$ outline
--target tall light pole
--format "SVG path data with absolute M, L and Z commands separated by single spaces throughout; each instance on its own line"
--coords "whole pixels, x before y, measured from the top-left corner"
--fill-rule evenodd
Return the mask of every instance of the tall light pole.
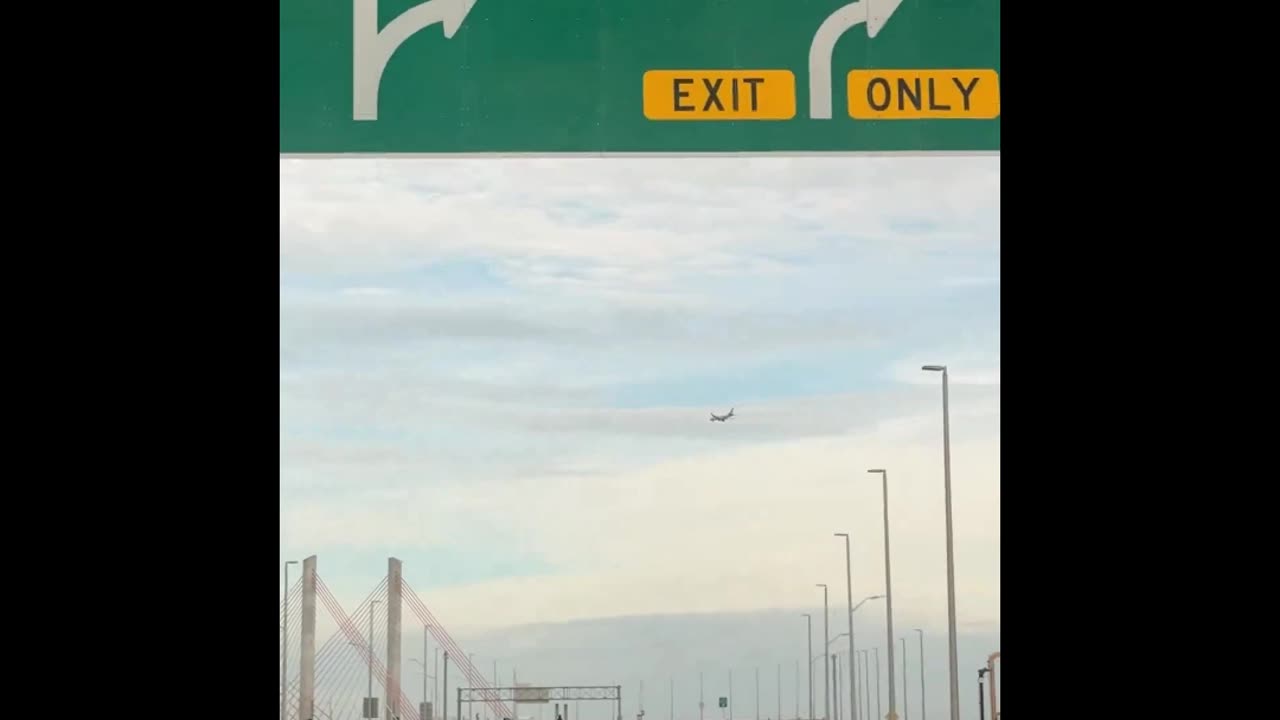
M 860 678 L 860 667 L 858 659 L 858 653 L 856 652 L 850 660 L 850 664 L 854 667 L 855 685 L 859 686 L 858 694 L 859 698 L 862 694 Z M 853 720 L 856 720 L 862 715 L 860 705 L 853 708 L 852 715 Z
M 814 720 L 813 672 L 812 637 L 812 631 L 811 614 L 805 612 L 804 616 L 807 621 L 808 653 L 807 651 L 808 664 L 808 720 Z
M 880 474 L 882 481 L 885 568 L 887 653 L 888 671 L 887 675 L 889 696 L 889 720 L 897 720 L 894 663 L 894 640 L 892 603 L 889 522 L 887 491 L 887 471 L 883 469 L 872 469 L 867 472 L 873 474 Z
M 795 709 L 795 720 L 800 720 L 799 710 L 800 706 L 799 701 L 799 681 L 800 677 L 798 660 L 795 665 L 794 693 Z
M 903 720 L 909 720 L 909 703 L 907 685 L 907 661 L 906 638 L 901 638 L 902 648 L 902 679 L 904 691 L 904 707 Z
M 925 696 L 924 654 L 923 649 L 923 631 L 918 628 L 913 630 L 919 635 L 919 663 L 921 691 L 921 710 L 922 720 L 927 720 L 927 714 Z
M 865 649 L 860 651 L 862 656 L 863 682 L 863 692 L 865 711 L 864 718 L 870 718 L 871 714 L 871 710 L 870 699 L 871 695 L 869 662 L 870 664 L 870 650 Z M 880 719 L 870 719 L 874 720 Z
M 884 599 L 885 595 L 873 595 L 865 598 L 852 608 L 855 614 L 867 601 L 873 600 Z M 853 720 L 857 720 L 861 715 L 861 709 L 855 705 L 855 708 L 853 714 Z M 856 660 L 853 664 L 855 665 L 855 673 L 856 671 Z M 862 693 L 866 691 L 865 686 L 862 691 Z
M 824 603 L 824 651 L 823 655 L 824 663 L 824 720 L 831 720 L 830 711 L 830 702 L 831 696 L 829 684 L 830 670 L 829 661 L 829 655 L 825 649 L 830 646 L 829 627 L 828 585 L 821 583 L 815 585 L 823 589 Z
M 848 609 L 848 640 L 850 656 L 854 653 L 853 607 L 851 585 L 851 560 L 850 537 L 848 533 L 835 533 L 835 537 L 844 537 L 846 554 L 847 599 Z M 849 709 L 850 720 L 856 715 L 856 698 L 854 690 L 853 673 L 853 662 L 849 662 L 849 674 L 850 678 L 849 689 L 850 696 Z
M 295 565 L 299 562 L 291 560 L 284 563 L 284 609 L 282 667 L 281 676 L 281 691 L 280 708 L 281 720 L 285 720 L 286 703 L 287 699 L 287 663 L 289 646 L 288 645 L 288 597 L 289 593 L 288 574 L 289 565 Z
M 946 365 L 924 365 L 922 371 L 941 372 L 942 377 L 943 431 L 944 466 L 944 485 L 946 540 L 948 609 L 948 643 L 949 667 L 950 720 L 959 720 L 960 716 L 955 597 L 952 512 L 949 437 L 948 372 Z
M 835 692 L 833 693 L 835 709 L 835 720 L 842 720 L 842 709 L 840 701 L 839 664 L 839 657 L 837 653 L 832 653 L 832 681 Z
M 878 718 L 881 714 L 880 674 L 879 673 L 880 665 L 878 651 L 878 646 L 874 650 L 875 675 L 876 689 L 876 713 Z
M 699 674 L 699 720 L 703 720 L 704 710 L 704 693 L 703 674 L 701 671 Z M 513 720 L 518 720 L 518 718 L 513 718 Z
M 373 715 L 372 710 L 372 663 L 374 650 L 373 647 L 373 637 L 374 605 L 379 604 L 381 600 L 372 600 L 370 604 L 369 631 L 368 656 L 368 677 L 367 696 L 371 716 Z
M 760 720 L 760 707 L 759 684 L 759 670 L 758 666 L 755 670 L 755 710 L 756 720 Z
M 776 690 L 777 694 L 777 720 L 782 720 L 782 713 L 781 709 L 782 705 L 781 694 L 781 663 L 778 663 L 777 668 Z
M 430 657 L 428 644 L 429 630 L 429 626 L 424 624 L 424 634 L 423 659 L 419 662 L 415 657 L 410 660 L 417 663 L 422 667 L 423 675 L 423 698 L 422 700 L 424 712 L 426 703 L 429 702 L 428 693 L 428 680 L 430 673 L 427 662 Z

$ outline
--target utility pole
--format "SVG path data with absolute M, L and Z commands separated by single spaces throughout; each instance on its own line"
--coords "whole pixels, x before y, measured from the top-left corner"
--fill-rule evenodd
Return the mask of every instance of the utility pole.
M 700 670 L 699 675 L 699 701 L 698 705 L 699 711 L 699 720 L 704 720 L 704 689 L 703 674 Z
M 442 720 L 448 720 L 447 715 L 448 686 L 447 679 L 449 659 L 449 653 L 446 649 L 443 654 L 444 659 L 443 676 L 443 694 L 441 699 L 443 700 L 441 709 L 442 715 Z
M 759 686 L 759 670 L 758 666 L 755 670 L 755 710 L 756 720 L 760 720 L 760 709 Z

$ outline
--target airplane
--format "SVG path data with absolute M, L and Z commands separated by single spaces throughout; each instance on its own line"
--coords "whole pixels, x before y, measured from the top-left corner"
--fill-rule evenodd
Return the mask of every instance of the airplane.
M 724 422 L 733 417 L 734 415 L 734 408 L 730 408 L 732 409 L 725 415 L 721 416 L 711 413 L 710 418 L 710 422 Z

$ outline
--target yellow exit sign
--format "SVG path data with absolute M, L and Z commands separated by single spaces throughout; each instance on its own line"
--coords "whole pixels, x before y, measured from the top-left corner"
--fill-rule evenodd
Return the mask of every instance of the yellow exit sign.
M 790 120 L 796 115 L 796 86 L 794 73 L 787 70 L 650 70 L 643 75 L 643 104 L 645 118 L 652 120 Z

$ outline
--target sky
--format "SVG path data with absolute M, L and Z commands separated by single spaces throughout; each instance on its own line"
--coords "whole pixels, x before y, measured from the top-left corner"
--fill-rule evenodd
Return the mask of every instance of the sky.
M 773 158 L 414 160 L 280 160 L 281 561 L 317 555 L 319 574 L 348 613 L 385 577 L 389 555 L 403 560 L 405 581 L 482 668 L 509 661 L 538 683 L 625 683 L 628 703 L 645 681 L 648 715 L 665 718 L 668 684 L 689 688 L 691 672 L 720 677 L 735 669 L 735 719 L 754 718 L 753 670 L 763 666 L 762 705 L 774 708 L 776 664 L 783 663 L 783 697 L 794 699 L 793 664 L 804 656 L 804 612 L 822 614 L 821 582 L 830 585 L 831 636 L 847 630 L 845 532 L 849 532 L 853 600 L 885 592 L 882 482 L 866 469 L 887 468 L 895 636 L 923 628 L 929 711 L 946 712 L 946 594 L 940 377 L 921 364 L 949 365 L 954 532 L 962 712 L 976 719 L 975 671 L 999 645 L 1000 590 L 999 519 L 999 158 Z M 884 647 L 884 601 L 872 601 L 857 613 L 854 633 Z M 405 633 L 405 648 L 421 647 L 421 627 Z M 335 625 L 321 612 L 322 642 Z M 729 423 L 708 421 L 734 407 Z M 422 681 L 405 669 L 406 689 Z

